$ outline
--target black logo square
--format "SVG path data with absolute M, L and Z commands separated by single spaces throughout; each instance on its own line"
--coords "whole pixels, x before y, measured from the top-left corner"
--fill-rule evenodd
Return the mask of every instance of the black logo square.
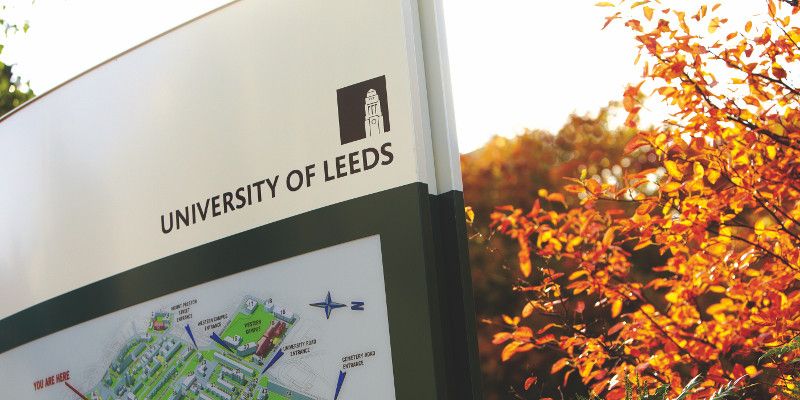
M 369 136 L 379 135 L 390 131 L 390 124 L 388 102 L 385 76 L 381 76 L 369 80 L 345 87 L 337 90 L 337 97 L 340 133 L 341 145 L 363 139 Z

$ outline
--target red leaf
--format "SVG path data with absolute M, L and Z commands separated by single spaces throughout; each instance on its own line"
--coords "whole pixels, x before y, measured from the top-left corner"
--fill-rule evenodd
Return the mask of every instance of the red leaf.
M 525 390 L 529 390 L 529 389 L 532 385 L 536 383 L 537 379 L 536 377 L 529 377 L 525 380 L 524 384 L 524 388 Z

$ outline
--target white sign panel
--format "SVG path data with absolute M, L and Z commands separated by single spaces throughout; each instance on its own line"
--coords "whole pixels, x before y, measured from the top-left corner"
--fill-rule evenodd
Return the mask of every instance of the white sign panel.
M 0 195 L 0 287 L 6 299 L 0 305 L 1 318 L 54 296 L 142 264 L 202 243 L 330 204 L 414 182 L 432 183 L 426 164 L 418 98 L 412 88 L 418 85 L 411 32 L 413 21 L 407 1 L 250 0 L 234 3 L 119 57 L 45 95 L 2 123 L 0 130 L 0 180 L 5 188 Z M 379 96 L 347 90 L 358 84 L 370 86 Z M 371 122 L 353 112 L 372 107 Z M 387 122 L 375 125 L 375 115 Z
M 442 36 L 435 1 L 422 8 L 414 0 L 240 0 L 200 17 L 116 57 L 23 106 L 0 123 L 0 327 L 0 387 L 14 399 L 286 400 L 432 398 L 472 390 L 472 384 L 456 385 L 472 352 L 452 348 L 469 346 L 470 316 L 458 321 L 467 308 L 458 303 L 469 296 L 469 273 L 434 234 L 444 234 L 438 218 L 458 218 L 458 199 L 460 186 Z M 460 330 L 466 344 L 445 344 L 446 329 Z M 446 269 L 462 279 L 451 284 L 438 281 Z M 454 191 L 453 204 L 431 202 Z M 419 27 L 434 33 L 422 40 Z

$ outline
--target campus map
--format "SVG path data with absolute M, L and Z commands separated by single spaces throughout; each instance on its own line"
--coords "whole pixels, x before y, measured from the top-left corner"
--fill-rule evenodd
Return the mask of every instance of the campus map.
M 219 335 L 212 334 L 213 344 L 199 348 L 194 341 L 189 326 L 176 327 L 174 315 L 168 312 L 159 311 L 152 314 L 146 331 L 130 339 L 109 366 L 102 380 L 90 393 L 92 400 L 122 399 L 127 400 L 149 399 L 154 400 L 234 400 L 280 400 L 293 399 L 304 400 L 310 398 L 270 381 L 268 370 L 283 354 L 281 347 L 282 341 L 297 319 L 293 313 L 270 299 L 264 300 L 253 297 L 246 297 Z M 173 333 L 178 328 L 190 337 L 190 342 L 183 339 L 186 335 L 177 335 Z

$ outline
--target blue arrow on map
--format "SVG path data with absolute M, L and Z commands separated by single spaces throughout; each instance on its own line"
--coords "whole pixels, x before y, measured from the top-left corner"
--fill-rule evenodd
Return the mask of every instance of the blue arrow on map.
M 185 329 L 188 335 L 192 341 L 196 349 L 198 348 L 198 347 L 192 332 L 190 326 L 187 324 L 185 327 Z
M 211 339 L 213 340 L 225 348 L 229 351 L 233 352 L 233 350 L 229 347 L 227 343 L 225 342 L 214 332 L 213 334 L 212 332 Z
M 279 349 L 270 361 L 266 366 L 262 372 L 262 374 L 264 373 L 271 367 L 284 355 L 283 351 Z
M 339 396 L 346 374 L 346 372 L 342 371 L 340 371 L 336 390 L 334 400 L 337 400 Z

